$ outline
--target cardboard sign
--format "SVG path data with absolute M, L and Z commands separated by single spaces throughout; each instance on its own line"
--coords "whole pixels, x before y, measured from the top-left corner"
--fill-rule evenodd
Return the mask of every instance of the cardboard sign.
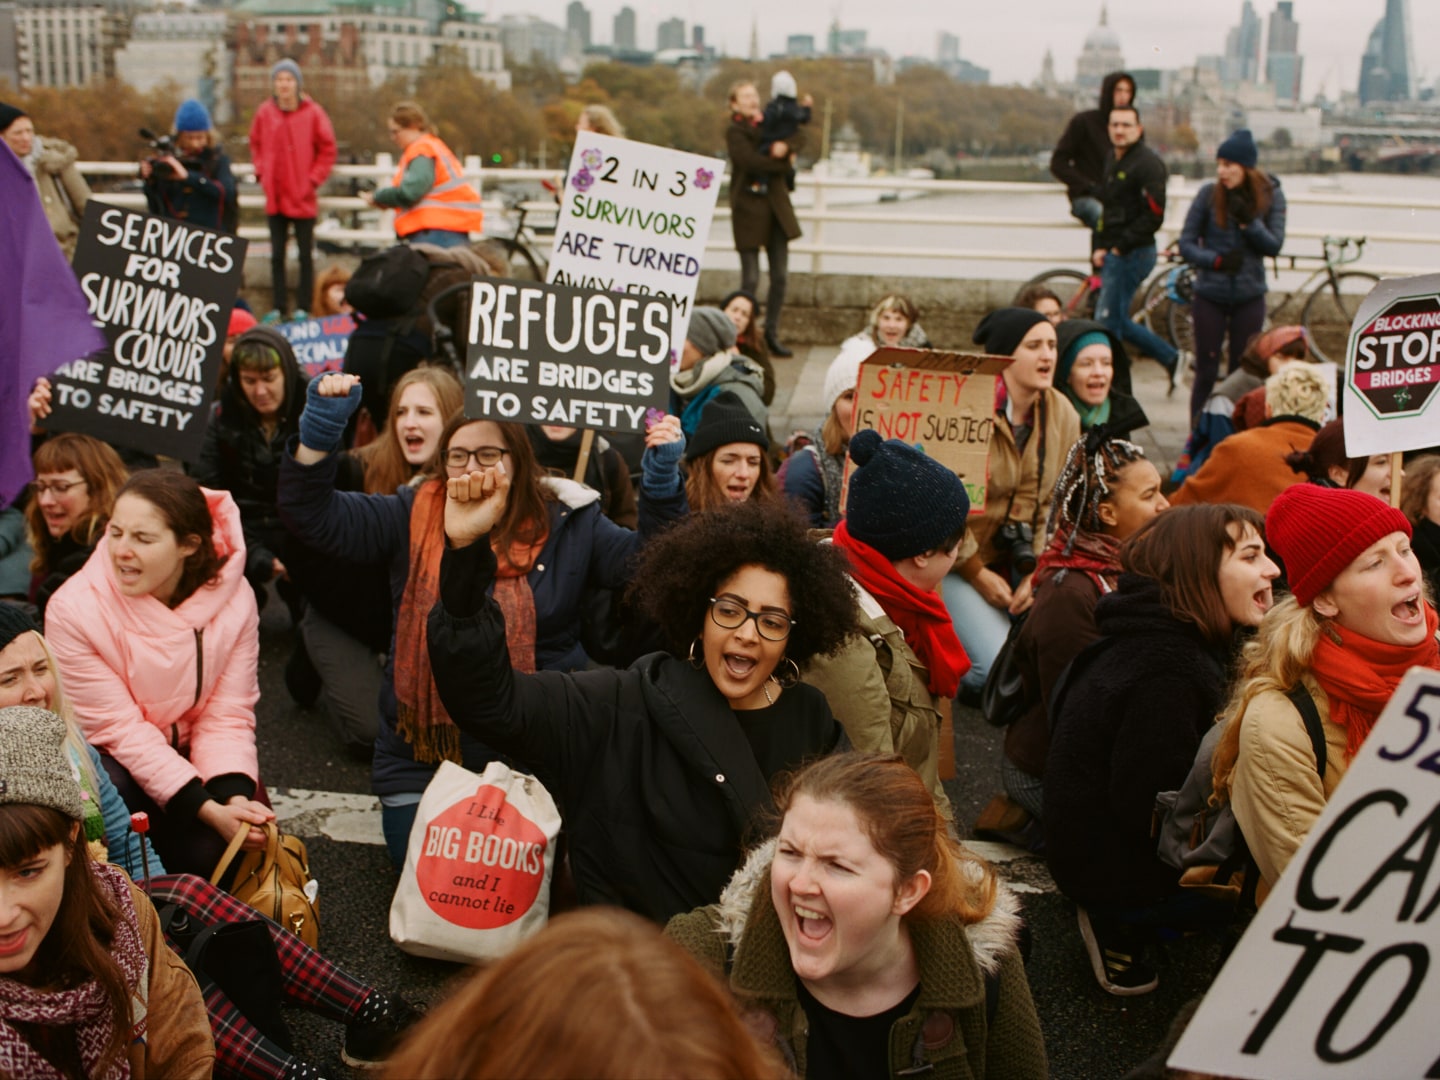
M 584 131 L 577 135 L 555 234 L 547 278 L 552 284 L 662 297 L 673 303 L 672 334 L 673 363 L 679 362 L 725 164 L 722 160 Z
M 355 320 L 348 313 L 296 322 L 279 323 L 276 327 L 291 344 L 301 370 L 308 379 L 324 372 L 341 371 L 349 338 L 356 326 Z
M 484 279 L 472 285 L 466 372 L 466 415 L 470 417 L 626 432 L 644 432 L 647 410 L 664 411 L 669 395 L 668 377 L 675 306 L 668 297 L 618 294 L 520 281 Z
M 194 462 L 200 453 L 222 357 L 229 315 L 242 280 L 246 241 L 238 237 L 92 200 L 86 207 L 73 266 L 95 323 L 103 328 L 109 344 L 105 350 L 67 364 L 53 376 L 53 413 L 45 422 L 49 430 L 81 432 L 124 447 Z
M 993 430 L 996 376 L 1010 364 L 1012 358 L 884 347 L 875 351 L 861 366 L 855 396 L 855 430 L 871 428 L 887 439 L 894 438 L 913 445 L 954 471 L 964 483 L 973 516 L 984 512 L 988 483 L 988 451 Z M 852 465 L 847 457 L 846 482 Z
M 1434 1036 L 1440 988 L 1440 862 L 1440 672 L 1413 668 L 1400 684 L 1325 809 L 1212 986 L 1169 1061 L 1171 1068 L 1259 1080 L 1335 1080 L 1440 1076 L 1440 1041 Z
M 1351 329 L 1346 358 L 1343 411 L 1346 452 L 1351 458 L 1434 446 L 1440 430 L 1440 326 L 1440 273 L 1413 277 L 1381 281 L 1361 304 Z

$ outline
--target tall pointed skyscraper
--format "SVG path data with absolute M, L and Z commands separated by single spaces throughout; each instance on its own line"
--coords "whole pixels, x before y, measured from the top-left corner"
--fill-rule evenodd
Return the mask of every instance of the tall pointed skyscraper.
M 1359 88 L 1359 94 L 1362 104 L 1372 101 L 1412 101 L 1416 95 L 1414 59 L 1407 0 L 1387 0 L 1385 14 L 1373 30 L 1362 60 Z

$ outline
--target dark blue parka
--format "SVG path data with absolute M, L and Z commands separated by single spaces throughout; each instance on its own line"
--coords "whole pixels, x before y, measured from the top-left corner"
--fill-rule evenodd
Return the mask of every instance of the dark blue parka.
M 1214 208 L 1214 181 L 1201 186 L 1188 212 L 1179 241 L 1181 255 L 1196 270 L 1195 293 L 1214 304 L 1236 306 L 1266 294 L 1264 257 L 1278 255 L 1283 247 L 1286 225 L 1286 200 L 1277 177 L 1271 176 L 1271 206 L 1242 229 L 1231 219 L 1223 228 L 1219 225 Z M 1237 249 L 1243 251 L 1243 261 L 1238 273 L 1232 274 L 1214 268 L 1216 257 Z
M 527 579 L 534 596 L 536 619 L 535 661 L 538 670 L 569 671 L 584 667 L 588 659 L 577 637 L 586 585 L 621 589 L 628 581 L 644 539 L 686 514 L 683 490 L 671 500 L 652 500 L 642 492 L 639 503 L 641 532 L 615 526 L 601 511 L 596 493 L 568 480 L 543 480 L 558 497 L 548 502 L 549 536 Z M 333 454 L 313 465 L 300 465 L 293 456 L 298 439 L 292 441 L 280 468 L 279 501 L 281 518 L 298 539 L 334 557 L 360 563 L 383 562 L 389 567 L 393 609 L 398 614 L 409 570 L 409 523 L 416 490 L 407 486 L 390 495 L 337 491 L 334 483 L 340 458 Z M 372 791 L 380 796 L 423 792 L 438 766 L 416 761 L 411 747 L 397 731 L 392 644 L 381 691 L 380 720 L 372 773 Z M 464 766 L 479 772 L 494 755 L 492 751 L 461 733 Z

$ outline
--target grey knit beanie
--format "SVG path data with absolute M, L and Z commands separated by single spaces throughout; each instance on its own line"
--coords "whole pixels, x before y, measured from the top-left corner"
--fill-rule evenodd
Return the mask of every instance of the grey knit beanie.
M 79 821 L 85 820 L 80 787 L 68 762 L 65 748 L 66 726 L 59 716 L 43 708 L 22 705 L 0 709 L 0 804 L 27 804 L 51 807 Z
M 297 83 L 297 90 L 303 90 L 303 77 L 298 63 L 294 59 L 286 58 L 279 61 L 272 67 L 270 75 L 272 85 L 276 75 L 282 72 L 287 72 L 295 78 Z
M 722 310 L 711 307 L 697 307 L 693 309 L 686 335 L 688 341 L 698 349 L 704 358 L 732 349 L 735 344 L 736 334 L 734 325 Z

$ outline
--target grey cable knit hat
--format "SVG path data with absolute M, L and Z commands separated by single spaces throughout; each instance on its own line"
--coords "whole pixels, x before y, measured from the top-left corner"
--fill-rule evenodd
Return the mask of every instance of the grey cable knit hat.
M 57 715 L 43 708 L 22 705 L 0 709 L 0 804 L 27 804 L 51 807 L 83 823 L 84 813 L 80 787 L 69 764 L 64 744 L 66 729 L 64 721 Z

